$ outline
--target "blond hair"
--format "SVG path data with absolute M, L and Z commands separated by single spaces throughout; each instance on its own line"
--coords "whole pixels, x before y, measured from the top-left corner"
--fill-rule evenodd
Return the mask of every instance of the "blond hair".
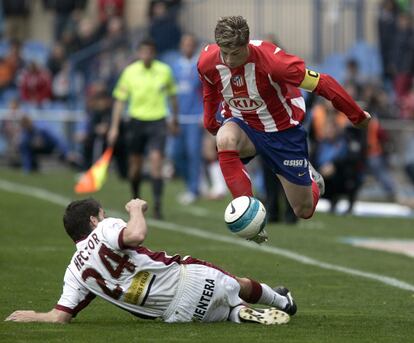
M 218 46 L 222 47 L 231 48 L 236 48 L 248 44 L 249 40 L 249 27 L 246 20 L 241 16 L 228 16 L 219 18 L 215 30 L 215 40 Z

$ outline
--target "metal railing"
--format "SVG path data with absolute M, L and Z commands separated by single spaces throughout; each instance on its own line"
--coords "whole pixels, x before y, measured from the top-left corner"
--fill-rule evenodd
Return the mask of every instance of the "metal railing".
M 186 0 L 181 11 L 180 22 L 184 30 L 192 32 L 206 41 L 214 41 L 213 33 L 216 22 L 219 17 L 229 15 L 243 15 L 248 21 L 251 31 L 252 38 L 260 39 L 271 33 L 275 34 L 281 46 L 289 51 L 302 57 L 310 63 L 319 63 L 330 54 L 345 51 L 358 41 L 363 40 L 375 45 L 377 39 L 376 30 L 377 11 L 381 0 L 225 0 Z

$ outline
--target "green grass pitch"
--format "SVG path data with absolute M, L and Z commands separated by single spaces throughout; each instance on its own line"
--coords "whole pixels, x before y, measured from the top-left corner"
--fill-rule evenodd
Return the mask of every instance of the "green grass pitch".
M 239 276 L 249 276 L 273 286 L 282 284 L 290 288 L 298 304 L 298 314 L 285 326 L 263 326 L 252 324 L 213 323 L 166 324 L 161 322 L 140 320 L 98 298 L 69 325 L 31 324 L 4 322 L 8 314 L 17 309 L 50 310 L 59 298 L 65 269 L 74 249 L 62 226 L 62 216 L 65 200 L 77 198 L 73 193 L 74 174 L 66 171 L 57 171 L 29 176 L 7 170 L 0 170 L 0 319 L 0 342 L 232 342 L 414 342 L 414 292 L 384 283 L 386 277 L 414 286 L 414 259 L 403 255 L 358 248 L 342 243 L 343 237 L 364 237 L 414 240 L 414 219 L 359 218 L 350 216 L 334 216 L 317 213 L 313 219 L 293 226 L 271 224 L 267 227 L 270 237 L 268 252 L 252 246 L 243 246 L 244 242 L 229 233 L 224 224 L 223 213 L 229 199 L 214 202 L 203 200 L 192 206 L 184 207 L 176 204 L 175 196 L 184 188 L 180 182 L 167 183 L 165 201 L 165 223 L 149 220 L 149 234 L 145 245 L 152 249 L 193 256 L 210 261 Z M 94 196 L 107 208 L 125 214 L 123 207 L 129 196 L 129 187 L 112 176 L 102 190 Z M 151 206 L 150 185 L 144 185 L 143 191 Z M 354 275 L 353 271 L 361 271 L 362 275 Z

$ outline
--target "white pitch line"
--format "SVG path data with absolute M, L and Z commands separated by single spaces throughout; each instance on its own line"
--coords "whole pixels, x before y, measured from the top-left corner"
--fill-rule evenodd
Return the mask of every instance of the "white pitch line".
M 254 243 L 239 239 L 237 237 L 227 236 L 206 231 L 192 227 L 187 227 L 164 221 L 152 219 L 147 219 L 148 224 L 160 229 L 177 232 L 193 236 L 240 246 L 250 249 L 284 257 L 303 264 L 315 266 L 324 269 L 331 270 L 372 280 L 397 288 L 409 291 L 414 292 L 414 285 L 408 283 L 391 277 L 362 271 L 355 269 L 327 263 L 302 255 L 292 251 L 271 246 L 260 246 Z M 65 206 L 70 202 L 70 199 L 49 191 L 35 187 L 23 185 L 0 179 L 0 189 L 10 192 L 29 196 L 58 205 Z M 117 211 L 109 210 L 108 213 L 118 217 L 123 217 L 126 215 Z
M 182 212 L 188 213 L 199 217 L 211 217 L 212 215 L 212 211 L 211 213 L 208 209 L 198 206 L 191 205 L 185 206 L 181 206 L 180 204 L 179 210 Z

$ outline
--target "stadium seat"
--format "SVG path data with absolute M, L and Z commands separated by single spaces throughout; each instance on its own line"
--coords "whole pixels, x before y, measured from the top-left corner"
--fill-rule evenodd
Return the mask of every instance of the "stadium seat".
M 177 50 L 169 50 L 161 55 L 160 57 L 159 55 L 159 59 L 165 63 L 170 65 L 176 61 L 180 56 L 180 52 Z
M 19 90 L 13 87 L 9 87 L 2 92 L 0 96 L 0 101 L 1 107 L 7 107 L 10 101 L 19 97 Z
M 41 64 L 41 65 L 45 65 L 46 64 L 49 53 L 49 49 L 47 45 L 42 42 L 38 41 L 26 41 L 23 46 L 22 49 L 22 55 L 24 60 L 29 61 L 33 61 L 33 60 Z
M 313 69 L 315 70 L 329 74 L 341 83 L 342 81 L 343 83 L 346 69 L 346 62 L 350 59 L 355 59 L 358 63 L 362 76 L 368 78 L 379 78 L 381 75 L 382 69 L 379 52 L 377 48 L 365 42 L 358 42 L 349 49 L 346 53 L 340 54 L 341 53 L 332 54 L 325 59 L 322 64 L 321 64 Z
M 344 73 L 346 61 L 346 58 L 344 54 L 338 54 L 340 53 L 336 54 L 333 54 L 327 57 L 318 69 L 322 72 L 326 73 L 330 75 L 340 82 L 344 81 L 343 80 Z
M 9 49 L 9 43 L 5 40 L 0 40 L 0 56 L 2 56 L 6 55 Z
M 349 50 L 347 54 L 347 59 L 352 58 L 358 62 L 360 70 L 363 76 L 370 78 L 375 78 L 380 77 L 382 72 L 382 68 L 378 48 L 361 41 L 353 45 Z

